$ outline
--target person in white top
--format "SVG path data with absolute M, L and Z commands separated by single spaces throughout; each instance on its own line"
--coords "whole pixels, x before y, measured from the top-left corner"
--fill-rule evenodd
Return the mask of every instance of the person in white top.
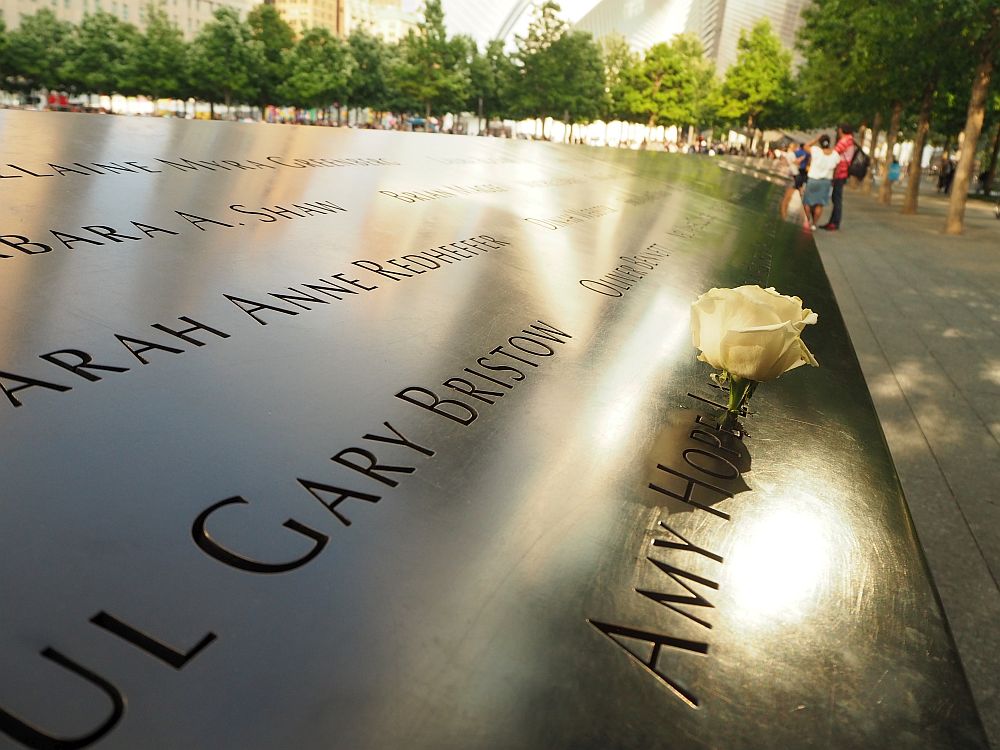
M 829 136 L 824 134 L 805 145 L 810 152 L 811 158 L 803 201 L 811 229 L 815 230 L 820 218 L 824 206 L 830 198 L 834 171 L 840 159 L 840 155 L 831 148 L 831 142 Z

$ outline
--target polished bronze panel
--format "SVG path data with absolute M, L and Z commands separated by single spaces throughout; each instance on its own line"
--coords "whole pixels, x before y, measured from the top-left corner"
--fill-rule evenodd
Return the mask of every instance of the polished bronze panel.
M 3 461 L 0 656 L 0 747 L 201 748 L 456 748 L 978 748 L 987 746 L 856 359 L 810 236 L 775 217 L 779 189 L 723 169 L 715 159 L 451 136 L 0 111 L 0 455 Z M 708 288 L 750 282 L 800 296 L 821 318 L 805 335 L 822 367 L 796 370 L 757 391 L 743 438 L 713 429 L 720 394 L 690 343 L 689 304 Z

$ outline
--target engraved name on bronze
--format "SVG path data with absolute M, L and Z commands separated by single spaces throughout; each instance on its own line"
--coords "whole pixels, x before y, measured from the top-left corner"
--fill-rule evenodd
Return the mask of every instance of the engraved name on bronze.
M 381 288 L 378 284 L 357 278 L 357 273 L 338 272 L 279 290 L 256 294 L 248 292 L 222 294 L 226 300 L 262 327 L 277 319 L 292 317 L 338 302 L 358 297 Z M 384 261 L 354 260 L 353 265 L 371 274 L 373 279 L 387 278 L 398 282 L 509 246 L 511 242 L 482 234 Z M 182 315 L 177 319 L 185 325 L 154 323 L 148 325 L 157 333 L 149 337 L 116 333 L 112 336 L 141 366 L 150 364 L 149 352 L 158 352 L 162 355 L 182 355 L 192 347 L 200 349 L 210 343 L 231 337 L 234 325 L 202 322 L 204 316 Z M 90 383 L 101 381 L 107 373 L 128 373 L 131 368 L 110 354 L 96 355 L 79 347 L 70 346 L 37 355 L 43 361 Z M 70 392 L 80 381 L 65 381 L 53 375 L 0 369 L 0 390 L 14 408 L 24 405 L 24 392 L 34 389 L 58 393 Z M 188 221 L 215 224 L 214 220 L 188 214 Z
M 57 241 L 66 250 L 77 250 L 83 247 L 102 246 L 110 244 L 127 244 L 155 238 L 159 235 L 176 236 L 182 234 L 183 224 L 175 223 L 172 229 L 136 220 L 125 220 L 129 226 L 122 229 L 104 224 L 93 224 L 75 228 L 71 231 L 52 229 L 47 230 L 50 237 L 30 237 L 20 234 L 0 234 L 0 260 L 15 257 L 11 252 L 16 251 L 22 255 L 33 256 L 49 253 L 58 248 Z M 207 231 L 206 226 L 232 229 L 238 226 L 246 226 L 246 222 L 238 220 L 243 216 L 254 216 L 258 222 L 271 223 L 314 216 L 347 213 L 347 209 L 328 200 L 315 200 L 286 206 L 278 205 L 249 208 L 242 204 L 231 204 L 229 210 L 239 215 L 233 223 L 181 210 L 173 210 L 174 214 L 192 227 L 203 232 Z
M 530 224 L 554 231 L 570 225 L 584 222 L 619 211 L 615 208 L 602 204 L 580 209 L 570 209 L 556 216 L 543 218 L 531 217 L 525 217 L 524 220 Z
M 623 262 L 597 279 L 583 279 L 579 281 L 580 285 L 592 292 L 612 297 L 620 297 L 637 283 L 642 280 L 659 265 L 659 261 L 669 256 L 666 247 L 657 243 L 653 243 L 634 255 L 630 256 L 620 256 L 619 260 Z
M 696 414 L 670 431 L 667 437 L 672 455 L 656 459 L 652 480 L 647 485 L 652 503 L 666 504 L 648 541 L 648 549 L 641 555 L 649 583 L 634 588 L 632 592 L 666 609 L 654 617 L 663 624 L 627 624 L 607 618 L 589 618 L 588 622 L 617 646 L 636 664 L 690 708 L 697 709 L 703 701 L 677 673 L 680 659 L 708 656 L 710 650 L 709 633 L 713 628 L 711 617 L 713 592 L 719 590 L 719 584 L 712 575 L 711 569 L 725 562 L 722 556 L 684 536 L 671 520 L 672 514 L 684 509 L 707 514 L 720 523 L 728 524 L 732 519 L 730 513 L 715 506 L 748 489 L 742 478 L 749 467 L 749 456 L 738 432 L 721 429 L 715 419 Z M 669 631 L 675 616 L 681 616 L 705 632 L 702 638 L 681 637 Z
M 149 160 L 158 164 L 141 163 L 137 160 L 125 160 L 101 162 L 72 162 L 68 164 L 56 163 L 21 165 L 10 163 L 0 166 L 0 179 L 37 178 L 82 176 L 86 177 L 130 174 L 161 174 L 165 172 L 178 172 L 253 171 L 268 169 L 292 168 L 296 169 L 359 166 L 399 166 L 401 163 L 379 158 L 368 157 L 316 158 L 292 158 L 277 156 L 265 156 L 262 161 L 251 159 L 236 160 L 230 159 L 198 160 L 181 157 L 169 159 L 156 158 Z M 158 170 L 157 166 L 167 168 Z

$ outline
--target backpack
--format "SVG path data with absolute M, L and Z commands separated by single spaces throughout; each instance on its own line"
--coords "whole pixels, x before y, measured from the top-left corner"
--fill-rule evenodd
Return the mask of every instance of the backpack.
M 862 150 L 860 146 L 856 146 L 854 154 L 848 166 L 848 175 L 859 179 L 863 179 L 868 170 L 870 162 L 870 157 Z

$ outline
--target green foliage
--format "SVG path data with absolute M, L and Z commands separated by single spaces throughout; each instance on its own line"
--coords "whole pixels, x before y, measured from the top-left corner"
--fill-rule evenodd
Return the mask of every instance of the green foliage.
M 697 36 L 688 33 L 675 36 L 671 44 L 686 68 L 692 84 L 689 95 L 690 120 L 680 122 L 685 125 L 705 126 L 714 126 L 719 123 L 718 112 L 722 105 L 721 92 L 721 84 L 717 77 L 714 63 L 706 57 L 703 45 Z
M 525 37 L 516 37 L 517 50 L 514 64 L 517 66 L 515 111 L 523 116 L 558 117 L 562 115 L 556 89 L 562 78 L 562 62 L 559 57 L 559 50 L 553 46 L 566 33 L 567 23 L 559 16 L 560 6 L 549 0 L 536 8 Z
M 261 107 L 278 102 L 278 90 L 285 77 L 285 54 L 295 46 L 295 33 L 289 24 L 283 20 L 274 5 L 261 4 L 253 8 L 248 14 L 246 23 L 250 30 L 251 37 L 258 45 L 260 55 L 256 58 L 257 69 L 252 72 L 256 87 L 256 104 Z
M 11 87 L 24 90 L 33 90 L 41 88 L 56 89 L 65 89 L 64 66 L 73 28 L 68 22 L 60 21 L 50 9 L 45 8 L 22 18 L 19 28 L 7 34 L 7 74 Z
M 0 12 L 0 88 L 2 88 L 7 76 L 8 62 L 7 57 L 8 41 L 6 25 L 2 12 Z
M 537 117 L 552 117 L 571 123 L 590 120 L 599 116 L 606 107 L 606 72 L 600 48 L 589 33 L 568 30 L 566 22 L 559 16 L 560 6 L 550 0 L 536 8 L 526 36 L 516 38 L 517 52 L 508 70 L 510 85 L 509 109 L 519 115 Z
M 630 89 L 630 83 L 638 74 L 636 70 L 640 63 L 641 57 L 633 52 L 623 36 L 611 33 L 600 40 L 602 58 L 604 66 L 605 87 L 601 115 L 607 120 L 625 119 L 629 114 L 625 99 Z
M 424 19 L 415 31 L 411 30 L 400 44 L 400 53 L 390 70 L 390 78 L 402 101 L 419 105 L 428 117 L 434 112 L 443 112 L 460 108 L 468 98 L 469 77 L 467 44 L 461 39 L 449 40 L 446 34 L 441 0 L 427 0 L 424 12 Z
M 804 12 L 805 24 L 799 34 L 799 44 L 804 60 L 796 85 L 814 124 L 868 119 L 874 111 L 889 111 L 895 101 L 902 102 L 908 108 L 904 114 L 913 126 L 927 86 L 932 97 L 939 82 L 964 78 L 962 57 L 955 43 L 962 37 L 947 9 L 969 4 L 940 0 L 816 0 Z M 938 97 L 938 106 L 951 107 L 953 98 Z
M 349 51 L 355 67 L 349 83 L 349 91 L 346 98 L 351 105 L 359 107 L 367 107 L 377 111 L 388 109 L 389 97 L 386 81 L 387 73 L 392 53 L 389 46 L 384 41 L 362 29 L 355 29 L 348 38 Z
M 169 20 L 165 11 L 159 6 L 149 5 L 146 9 L 146 28 L 144 33 L 133 38 L 128 57 L 127 76 L 133 90 L 151 95 L 155 100 L 163 97 L 180 98 L 186 95 L 183 63 L 187 56 L 187 48 L 181 30 Z
M 470 94 L 466 109 L 482 114 L 488 121 L 493 116 L 505 113 L 509 110 L 515 71 L 512 61 L 504 52 L 502 40 L 491 40 L 482 54 L 476 51 L 470 65 Z
M 646 122 L 649 126 L 678 124 L 683 125 L 694 124 L 704 115 L 705 103 L 714 75 L 711 67 L 698 64 L 703 60 L 700 43 L 685 37 L 679 37 L 673 43 L 658 43 L 647 51 L 641 63 L 633 69 L 628 81 L 629 89 L 625 97 L 626 109 L 631 116 Z
M 196 96 L 213 101 L 220 93 L 227 106 L 235 102 L 249 102 L 257 99 L 257 85 L 252 73 L 260 68 L 263 56 L 260 45 L 253 37 L 249 26 L 240 19 L 237 11 L 228 7 L 220 7 L 214 12 L 212 21 L 204 25 L 191 45 L 189 59 L 189 79 Z
M 791 68 L 791 56 L 771 29 L 770 22 L 765 19 L 754 25 L 749 34 L 741 32 L 737 47 L 737 60 L 726 72 L 722 88 L 722 106 L 719 111 L 722 116 L 743 123 L 751 129 L 765 123 L 769 115 L 781 108 L 784 99 L 792 93 Z
M 562 79 L 557 86 L 555 104 L 562 120 L 568 123 L 587 122 L 600 116 L 604 85 L 604 69 L 600 48 L 588 32 L 572 31 L 560 37 L 553 47 L 557 55 L 563 60 Z
M 353 67 L 346 44 L 332 35 L 324 28 L 312 28 L 307 30 L 291 50 L 287 51 L 284 58 L 286 71 L 285 81 L 278 87 L 278 95 L 286 102 L 298 107 L 325 107 L 345 101 L 349 88 L 348 83 Z
M 110 13 L 100 11 L 85 16 L 81 24 L 74 29 L 69 41 L 63 77 L 68 86 L 78 92 L 92 94 L 132 93 L 127 74 L 132 51 L 136 48 L 139 34 L 135 26 L 121 21 Z

